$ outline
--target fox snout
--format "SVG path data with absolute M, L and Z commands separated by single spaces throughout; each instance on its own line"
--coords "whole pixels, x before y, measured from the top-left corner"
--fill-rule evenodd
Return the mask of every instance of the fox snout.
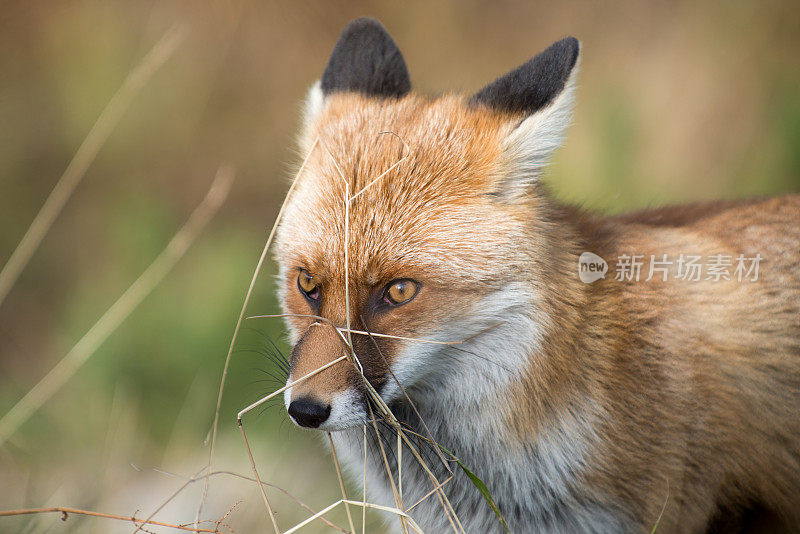
M 360 372 L 349 358 L 340 359 L 346 355 L 346 349 L 339 334 L 331 325 L 318 322 L 313 322 L 291 350 L 289 384 L 296 383 L 285 391 L 285 401 L 288 413 L 297 425 L 307 428 L 316 428 L 324 430 L 334 430 L 349 427 L 362 422 L 365 416 L 363 382 Z M 342 360 L 330 365 L 338 359 Z

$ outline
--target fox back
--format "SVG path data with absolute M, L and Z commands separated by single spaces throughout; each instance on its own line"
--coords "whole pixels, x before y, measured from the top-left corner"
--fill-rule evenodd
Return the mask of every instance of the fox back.
M 395 43 L 377 20 L 357 19 L 345 29 L 322 76 L 309 92 L 299 144 L 306 157 L 289 197 L 277 241 L 280 293 L 293 346 L 285 405 L 297 425 L 332 432 L 333 443 L 357 482 L 366 469 L 368 498 L 398 509 L 417 504 L 410 514 L 424 531 L 502 532 L 503 526 L 471 479 L 440 452 L 449 451 L 483 481 L 511 532 L 650 532 L 657 523 L 659 532 L 724 532 L 756 525 L 791 532 L 800 522 L 800 196 L 672 207 L 608 218 L 556 202 L 540 180 L 550 155 L 561 143 L 569 121 L 579 60 L 579 41 L 567 37 L 474 94 L 431 97 L 413 93 L 406 65 Z M 715 274 L 686 277 L 688 257 L 718 258 Z M 583 270 L 587 253 L 598 261 L 590 281 Z M 614 276 L 606 269 L 614 258 L 626 261 Z M 733 271 L 736 260 L 752 262 L 747 273 Z M 404 451 L 397 451 L 397 427 L 405 429 Z M 396 488 L 402 470 L 402 495 Z

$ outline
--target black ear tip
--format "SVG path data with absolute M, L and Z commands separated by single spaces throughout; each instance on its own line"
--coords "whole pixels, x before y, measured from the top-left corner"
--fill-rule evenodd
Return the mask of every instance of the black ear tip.
M 580 49 L 580 42 L 575 37 L 566 37 L 557 41 L 522 65 L 486 86 L 473 96 L 472 102 L 479 103 L 505 112 L 530 114 L 547 105 L 564 89 L 577 62 Z
M 339 91 L 360 92 L 370 96 L 401 97 L 410 91 L 410 80 L 406 66 L 401 54 L 394 41 L 382 24 L 377 19 L 364 17 L 353 20 L 343 30 L 335 46 L 321 79 L 321 89 L 325 95 Z
M 376 45 L 392 49 L 397 48 L 392 37 L 380 21 L 369 17 L 360 17 L 349 22 L 344 28 L 339 36 L 339 46 L 345 46 L 346 43 L 351 43 L 355 46 L 361 46 Z
M 575 51 L 577 53 L 580 47 L 580 43 L 578 39 L 573 36 L 567 36 L 556 43 L 563 43 L 564 46 Z
M 575 37 L 569 36 L 554 43 L 549 49 L 568 59 L 566 62 L 570 69 L 574 66 L 577 61 L 580 51 L 580 42 Z
M 385 28 L 379 20 L 371 17 L 360 17 L 353 20 L 346 25 L 342 33 L 343 35 L 348 33 L 364 31 L 377 30 L 381 31 L 383 33 L 387 33 Z

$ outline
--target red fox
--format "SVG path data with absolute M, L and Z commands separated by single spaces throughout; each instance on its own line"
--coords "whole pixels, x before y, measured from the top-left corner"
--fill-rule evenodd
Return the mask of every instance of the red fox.
M 369 384 L 406 428 L 431 437 L 483 480 L 511 532 L 540 533 L 736 532 L 753 531 L 800 532 L 800 196 L 667 207 L 619 216 L 604 216 L 556 202 L 540 179 L 550 156 L 561 145 L 570 118 L 580 43 L 570 36 L 471 95 L 426 96 L 412 92 L 409 74 L 396 44 L 377 20 L 357 19 L 345 28 L 321 77 L 308 96 L 299 144 L 308 157 L 288 200 L 276 240 L 281 299 L 291 336 L 290 383 L 347 354 L 341 333 L 351 340 L 355 360 L 342 360 L 285 391 L 289 416 L 300 426 L 330 431 L 338 454 L 359 483 L 366 468 L 368 498 L 396 506 L 384 461 L 395 471 L 402 461 L 404 503 L 416 503 L 435 487 L 413 454 L 398 455 L 387 429 L 369 431 L 365 468 L 363 425 L 370 424 Z M 502 532 L 504 527 L 466 474 L 454 469 L 455 477 L 442 488 L 466 533 Z M 409 513 L 426 533 L 452 531 L 441 501 L 431 496 Z M 438 452 L 420 440 L 425 459 L 435 459 Z M 443 481 L 444 462 L 427 463 Z

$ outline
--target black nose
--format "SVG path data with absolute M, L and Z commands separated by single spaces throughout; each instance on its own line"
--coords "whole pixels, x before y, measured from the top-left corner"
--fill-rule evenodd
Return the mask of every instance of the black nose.
M 330 405 L 324 405 L 307 398 L 302 398 L 291 402 L 288 408 L 288 412 L 292 418 L 296 421 L 298 425 L 309 428 L 317 428 L 329 417 L 331 410 Z

